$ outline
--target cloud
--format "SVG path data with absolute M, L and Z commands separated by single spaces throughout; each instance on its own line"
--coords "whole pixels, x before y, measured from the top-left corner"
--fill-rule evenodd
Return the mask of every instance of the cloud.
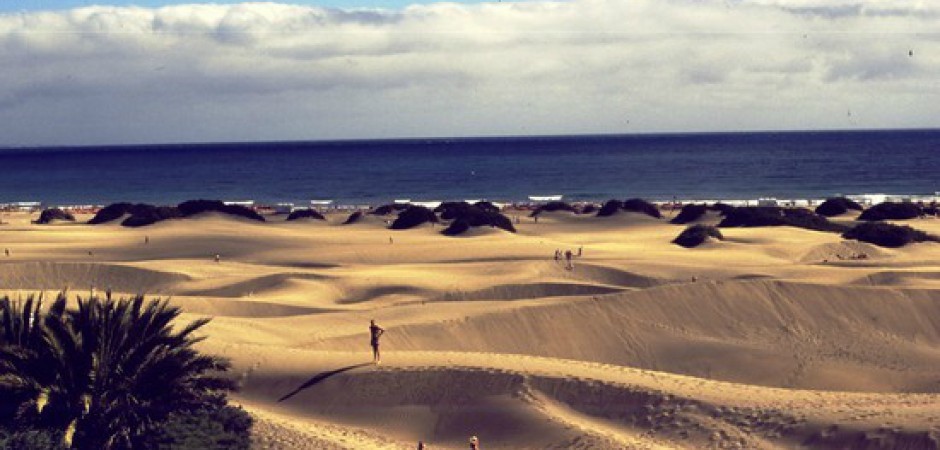
M 859 2 L 742 0 L 581 0 L 554 2 L 413 5 L 402 10 L 344 10 L 271 3 L 178 6 L 154 8 L 96 6 L 65 11 L 0 14 L 0 145 L 95 144 L 155 142 L 354 138 L 414 136 L 591 133 L 752 129 L 940 126 L 940 96 L 935 74 L 940 72 L 940 7 L 929 2 L 868 0 Z M 846 123 L 845 109 L 853 109 L 853 123 Z

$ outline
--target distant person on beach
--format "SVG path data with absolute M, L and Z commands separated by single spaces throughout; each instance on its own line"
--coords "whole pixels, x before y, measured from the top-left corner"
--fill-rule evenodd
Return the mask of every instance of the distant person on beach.
M 418 443 L 417 450 L 426 450 L 427 448 L 423 441 L 419 441 Z
M 555 261 L 559 261 L 561 258 L 561 251 L 558 249 L 556 249 L 554 255 L 554 259 Z
M 385 329 L 377 325 L 374 320 L 371 320 L 369 329 L 370 333 L 370 343 L 373 350 L 373 364 L 380 364 L 380 337 L 385 333 Z
M 145 236 L 144 242 L 145 246 L 147 243 L 148 245 L 150 241 L 149 236 Z
M 9 248 L 5 248 L 5 256 L 9 257 L 10 256 L 10 252 Z
M 566 267 L 566 269 L 571 270 L 573 269 L 572 261 L 572 257 L 573 255 L 571 250 L 570 249 L 565 251 Z
M 479 439 L 475 436 L 471 436 L 470 440 L 469 441 L 471 450 L 479 450 Z
M 393 239 L 390 235 L 389 240 L 389 244 L 393 244 Z
M 577 256 L 580 257 L 582 256 L 583 252 L 583 246 L 579 246 L 578 249 Z
M 219 254 L 215 254 L 214 256 L 214 260 L 216 263 L 220 263 L 220 260 L 221 258 Z

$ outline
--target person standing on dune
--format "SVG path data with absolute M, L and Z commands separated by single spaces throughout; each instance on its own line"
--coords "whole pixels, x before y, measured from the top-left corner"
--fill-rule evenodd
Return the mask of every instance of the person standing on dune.
M 373 364 L 380 364 L 380 359 L 379 340 L 381 336 L 385 333 L 385 329 L 377 325 L 374 320 L 371 320 L 369 329 L 371 338 L 370 343 L 372 347 L 373 351 Z

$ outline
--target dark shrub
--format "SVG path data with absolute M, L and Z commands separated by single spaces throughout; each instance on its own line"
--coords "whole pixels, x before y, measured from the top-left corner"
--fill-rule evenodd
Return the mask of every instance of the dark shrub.
M 0 432 L 0 449 L 33 450 L 65 450 L 66 448 L 62 443 L 61 433 L 46 429 L 27 429 L 25 430 L 18 430 L 8 433 Z
M 183 217 L 187 217 L 206 212 L 217 212 L 236 216 L 258 221 L 265 221 L 265 218 L 252 209 L 241 205 L 226 205 L 224 202 L 216 200 L 189 200 L 178 205 L 177 207 L 180 211 Z
M 553 201 L 547 203 L 543 205 L 539 205 L 530 215 L 530 217 L 535 217 L 543 212 L 566 211 L 577 213 L 577 209 L 565 202 L 559 201 Z
M 724 203 L 718 202 L 714 204 L 707 207 L 710 210 L 718 211 L 722 216 L 726 215 L 736 207 Z
M 406 210 L 410 205 L 406 204 L 399 204 L 388 204 L 380 206 L 376 208 L 369 212 L 369 214 L 382 216 L 390 214 L 394 212 Z
M 472 205 L 486 212 L 499 213 L 501 212 L 501 209 L 492 203 L 487 201 L 478 201 Z
M 707 208 L 705 204 L 685 204 L 678 215 L 669 222 L 673 224 L 686 224 L 698 220 L 705 215 Z
M 847 226 L 830 222 L 826 218 L 806 209 L 800 208 L 788 208 L 783 210 L 786 225 L 801 228 L 818 231 L 835 232 L 843 232 L 847 230 Z
M 708 238 L 714 238 L 720 240 L 724 239 L 722 234 L 716 227 L 712 226 L 698 224 L 686 228 L 683 232 L 678 235 L 672 242 L 683 247 L 688 248 L 696 247 L 707 241 Z
M 843 232 L 847 227 L 830 222 L 825 218 L 805 209 L 799 208 L 792 208 L 788 209 L 766 206 L 764 207 L 739 207 L 731 209 L 725 214 L 725 218 L 719 223 L 718 227 L 749 227 L 772 226 L 790 226 L 819 231 Z
M 931 215 L 935 216 L 940 215 L 940 207 L 934 204 L 930 204 L 932 205 L 924 206 L 923 209 L 923 213 L 927 215 Z
M 598 211 L 599 207 L 592 203 L 590 203 L 583 206 L 580 213 L 583 214 L 592 214 Z
M 466 220 L 460 219 L 456 219 L 445 229 L 441 233 L 448 236 L 455 236 L 463 233 L 467 231 L 471 228 L 469 224 Z
M 455 220 L 448 228 L 444 230 L 444 234 L 453 236 L 464 232 L 471 227 L 490 226 L 512 232 L 516 231 L 510 219 L 504 215 L 491 209 L 480 208 L 476 204 L 472 205 L 462 202 L 453 202 L 445 205 L 443 204 L 436 210 L 441 212 L 442 219 L 449 220 Z
M 343 223 L 343 225 L 347 225 L 352 224 L 360 220 L 363 214 L 362 211 L 354 211 Z
M 501 213 L 485 212 L 480 221 L 480 226 L 487 225 L 507 231 L 515 233 L 516 230 L 510 219 Z
M 436 223 L 438 220 L 434 212 L 428 208 L 422 206 L 412 205 L 400 213 L 397 219 L 391 224 L 390 228 L 396 230 L 409 229 L 428 222 Z
M 460 202 L 444 202 L 434 209 L 434 212 L 439 214 L 441 219 L 446 220 L 452 220 L 466 212 L 469 209 L 473 207 L 466 202 Z
M 895 220 L 905 220 L 919 217 L 922 213 L 922 208 L 918 205 L 911 203 L 901 203 L 885 202 L 873 206 L 865 211 L 859 216 L 859 220 L 870 221 Z
M 787 224 L 785 218 L 782 208 L 776 207 L 737 207 L 726 211 L 724 220 L 719 223 L 718 227 L 747 227 L 770 226 L 782 226 Z
M 135 442 L 134 448 L 149 450 L 217 449 L 234 450 L 248 450 L 250 446 L 250 431 L 253 421 L 250 415 L 241 408 L 218 403 L 191 411 L 185 411 L 172 414 L 163 422 Z
M 937 237 L 928 234 L 922 231 L 906 226 L 897 225 L 880 222 L 872 222 L 868 223 L 862 223 L 854 227 L 843 233 L 842 237 L 848 239 L 852 239 L 870 243 L 880 246 L 894 248 L 901 247 L 909 243 L 916 242 L 932 241 L 936 242 L 940 241 Z
M 632 198 L 627 200 L 626 200 L 621 204 L 621 208 L 625 211 L 642 213 L 655 218 L 663 218 L 658 207 L 651 203 L 642 199 L 636 198 Z
M 861 205 L 849 199 L 842 197 L 836 197 L 827 199 L 815 209 L 815 213 L 827 217 L 831 217 L 845 214 L 849 209 L 861 211 L 863 209 Z
M 62 210 L 58 208 L 50 208 L 42 211 L 39 218 L 33 223 L 40 224 L 48 224 L 55 220 L 71 221 L 73 222 L 76 220 L 72 214 Z
M 94 217 L 87 222 L 90 224 L 100 224 L 112 221 L 120 218 L 129 213 L 130 209 L 135 205 L 129 203 L 124 202 L 120 203 L 114 203 L 107 206 L 98 211 Z
M 325 220 L 325 217 L 317 211 L 313 209 L 299 209 L 291 212 L 285 221 L 292 221 L 301 219 L 305 218 L 309 218 L 319 220 Z
M 622 203 L 618 200 L 609 200 L 604 203 L 598 211 L 596 215 L 598 217 L 608 217 L 613 215 L 620 211 L 622 207 Z
M 176 207 L 161 206 L 157 207 L 148 205 L 144 207 L 135 208 L 135 212 L 124 220 L 120 225 L 128 227 L 137 227 L 150 225 L 163 220 L 183 217 L 180 212 Z

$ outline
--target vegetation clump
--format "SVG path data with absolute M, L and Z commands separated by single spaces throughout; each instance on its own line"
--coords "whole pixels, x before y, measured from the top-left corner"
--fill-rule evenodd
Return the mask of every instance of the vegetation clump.
M 897 225 L 881 222 L 869 222 L 859 224 L 843 233 L 842 237 L 846 239 L 851 239 L 869 243 L 884 247 L 895 248 L 902 247 L 910 243 L 931 241 L 934 242 L 940 242 L 940 238 L 905 225 Z
M 704 216 L 707 210 L 706 204 L 685 204 L 682 208 L 677 216 L 672 219 L 669 223 L 676 224 L 687 224 L 698 220 Z
M 241 410 L 226 406 L 225 393 L 234 389 L 234 382 L 223 374 L 230 366 L 227 360 L 198 353 L 193 346 L 202 339 L 193 335 L 210 320 L 202 319 L 180 327 L 172 324 L 181 311 L 164 300 L 145 301 L 143 297 L 115 300 L 110 297 L 79 298 L 75 309 L 66 309 L 67 297 L 61 293 L 47 310 L 41 307 L 41 299 L 28 298 L 22 303 L 6 297 L 0 299 L 0 395 L 4 400 L 0 408 L 0 439 L 15 448 L 125 449 L 186 448 L 171 444 L 188 442 L 188 434 L 201 435 L 200 442 L 217 442 L 205 448 L 248 448 L 251 419 Z M 174 424 L 181 421 L 200 422 L 201 433 Z
M 452 236 L 461 234 L 473 227 L 490 226 L 512 232 L 516 232 L 511 220 L 499 212 L 498 208 L 490 204 L 483 204 L 479 202 L 472 205 L 465 202 L 444 202 L 433 211 L 440 213 L 442 220 L 452 220 L 451 224 L 441 232 L 445 235 Z
M 139 227 L 153 224 L 165 220 L 179 218 L 183 216 L 178 209 L 174 207 L 164 206 L 156 206 L 146 205 L 146 208 L 139 208 L 131 215 L 121 222 L 121 225 L 127 227 Z
M 607 201 L 601 206 L 596 215 L 598 217 L 607 217 L 612 216 L 618 212 L 619 212 L 622 206 L 622 202 L 618 200 L 612 199 Z
M 131 214 L 133 209 L 136 207 L 145 207 L 150 205 L 138 204 L 137 206 L 130 203 L 122 202 L 120 203 L 113 203 L 99 210 L 94 217 L 89 220 L 87 224 L 100 224 L 110 222 L 118 219 L 127 214 Z
M 426 207 L 415 205 L 411 205 L 401 212 L 396 219 L 390 226 L 391 229 L 398 230 L 409 229 L 425 223 L 437 223 L 438 219 L 434 212 L 430 209 Z
M 456 236 L 464 233 L 468 231 L 471 227 L 469 223 L 465 220 L 461 219 L 457 219 L 452 221 L 450 225 L 441 232 L 443 234 L 447 236 Z
M 290 213 L 286 219 L 286 221 L 293 221 L 307 218 L 311 219 L 320 220 L 325 220 L 325 218 L 322 214 L 317 211 L 313 209 L 308 208 L 306 209 L 301 209 L 295 210 Z
M 578 212 L 575 207 L 565 202 L 561 201 L 552 201 L 545 204 L 537 206 L 535 210 L 533 210 L 529 217 L 535 217 L 544 212 L 566 211 L 576 213 Z
M 383 216 L 397 212 L 404 211 L 411 205 L 405 204 L 393 203 L 395 204 L 388 204 L 380 206 L 376 208 L 369 212 L 369 214 Z
M 655 218 L 662 218 L 659 208 L 655 205 L 645 200 L 637 198 L 632 198 L 622 201 L 612 199 L 605 202 L 597 212 L 596 217 L 607 217 L 612 216 L 621 211 L 636 212 L 648 215 Z
M 74 216 L 70 213 L 58 208 L 47 208 L 41 212 L 40 217 L 33 223 L 40 224 L 48 224 L 55 220 L 67 221 L 74 222 L 75 220 Z
M 638 198 L 631 198 L 622 202 L 621 209 L 625 211 L 642 213 L 655 218 L 662 218 L 661 212 L 657 206 L 645 200 Z
M 724 218 L 717 226 L 722 227 L 752 227 L 775 226 L 789 226 L 817 231 L 838 232 L 844 232 L 848 227 L 830 222 L 825 218 L 803 208 L 785 208 L 765 206 L 763 207 L 737 207 L 727 211 Z
M 361 218 L 363 214 L 362 211 L 355 211 L 348 216 L 346 220 L 341 224 L 346 225 L 352 224 L 358 222 Z
M 721 202 L 717 202 L 707 207 L 709 208 L 707 209 L 719 212 L 722 216 L 726 215 L 731 211 L 735 209 L 735 207 L 731 205 Z
M 213 200 L 190 200 L 175 206 L 156 206 L 148 204 L 133 204 L 124 202 L 111 204 L 101 209 L 88 223 L 93 224 L 100 224 L 110 222 L 125 216 L 129 216 L 122 221 L 121 226 L 136 227 L 150 225 L 168 219 L 183 218 L 206 212 L 217 212 L 258 221 L 265 221 L 264 217 L 252 209 L 241 205 L 228 205 L 221 201 Z
M 207 212 L 216 212 L 241 217 L 252 220 L 264 222 L 265 218 L 251 208 L 240 205 L 230 205 L 218 200 L 190 200 L 179 204 L 177 207 L 183 217 L 188 217 Z
M 446 220 L 452 220 L 463 214 L 470 209 L 474 207 L 464 201 L 459 202 L 444 202 L 432 210 L 436 213 L 439 214 L 441 219 Z
M 859 220 L 868 221 L 901 220 L 905 220 L 917 218 L 924 214 L 921 206 L 911 203 L 905 203 L 885 202 L 873 206 L 867 209 L 859 216 Z
M 707 225 L 697 224 L 688 227 L 675 238 L 672 242 L 686 248 L 694 248 L 706 242 L 711 238 L 722 240 L 724 239 L 723 235 L 716 227 Z
M 863 207 L 856 202 L 844 197 L 835 197 L 827 199 L 815 209 L 815 213 L 827 217 L 833 217 L 847 213 L 850 209 L 853 210 L 862 211 Z

